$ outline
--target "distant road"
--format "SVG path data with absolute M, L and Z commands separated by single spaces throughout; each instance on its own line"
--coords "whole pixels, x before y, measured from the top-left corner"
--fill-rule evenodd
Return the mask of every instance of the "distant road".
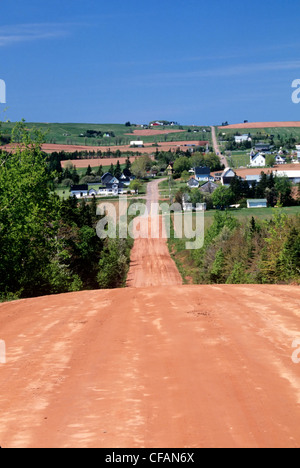
M 133 288 L 168 286 L 182 286 L 182 279 L 177 269 L 176 265 L 169 252 L 166 238 L 161 235 L 165 229 L 165 225 L 163 219 L 152 211 L 152 205 L 159 202 L 159 185 L 163 180 L 155 180 L 147 184 L 147 207 L 149 215 L 148 219 L 144 220 L 139 230 L 146 229 L 145 235 L 138 239 L 135 239 L 134 246 L 131 253 L 131 263 L 127 281 L 127 286 Z M 136 223 L 138 224 L 140 218 L 136 218 Z M 151 236 L 146 235 L 151 232 Z
M 221 162 L 226 168 L 230 166 L 229 165 L 225 156 L 222 154 L 221 153 L 218 143 L 216 134 L 215 127 L 212 126 L 211 128 L 212 132 L 212 139 L 214 151 L 219 157 L 221 161 Z

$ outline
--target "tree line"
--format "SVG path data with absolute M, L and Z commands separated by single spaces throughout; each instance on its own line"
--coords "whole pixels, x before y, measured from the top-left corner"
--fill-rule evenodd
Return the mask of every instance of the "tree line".
M 86 289 L 123 287 L 129 265 L 130 250 L 132 246 L 132 239 L 124 240 L 116 239 L 102 240 L 97 237 L 95 228 L 97 223 L 101 218 L 96 215 L 96 199 L 89 203 L 71 198 L 62 201 L 50 188 L 53 177 L 44 154 L 41 150 L 43 139 L 39 133 L 33 138 L 26 129 L 21 127 L 22 143 L 14 154 L 0 153 L 0 300 L 31 297 Z
M 253 217 L 246 221 L 240 221 L 229 212 L 215 212 L 213 224 L 205 233 L 204 245 L 200 250 L 186 251 L 186 257 L 185 264 L 180 263 L 179 267 L 183 275 L 192 277 L 195 284 L 300 284 L 300 215 L 288 216 L 280 209 L 276 209 L 270 220 L 258 220 Z M 181 252 L 180 259 L 185 248 L 185 240 L 171 241 L 171 251 Z

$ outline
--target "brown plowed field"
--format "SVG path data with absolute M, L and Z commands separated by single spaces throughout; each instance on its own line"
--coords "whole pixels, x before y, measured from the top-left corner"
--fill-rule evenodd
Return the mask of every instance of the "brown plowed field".
M 102 447 L 107 448 L 148 447 L 152 448 L 239 447 L 300 447 L 300 365 L 292 363 L 292 342 L 300 336 L 300 288 L 291 286 L 218 285 L 206 286 L 181 286 L 176 276 L 165 286 L 161 284 L 162 279 L 173 275 L 173 267 L 165 252 L 166 271 L 161 272 L 162 263 L 149 261 L 153 266 L 153 284 L 147 288 L 150 270 L 146 264 L 151 253 L 151 243 L 139 248 L 144 260 L 141 264 L 139 288 L 133 287 L 111 291 L 88 291 L 0 304 L 0 339 L 5 340 L 7 348 L 7 363 L 0 365 L 0 446 L 5 447 Z M 148 202 L 157 199 L 157 188 L 153 183 L 149 191 Z M 132 271 L 136 268 L 133 255 Z
M 289 122 L 267 122 L 245 123 L 235 124 L 223 127 L 224 126 L 220 126 L 219 129 L 245 129 L 276 128 L 285 128 L 300 127 L 300 121 L 291 121 Z

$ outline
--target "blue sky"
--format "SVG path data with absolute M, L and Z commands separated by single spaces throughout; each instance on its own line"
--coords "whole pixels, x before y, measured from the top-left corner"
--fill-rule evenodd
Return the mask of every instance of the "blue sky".
M 123 123 L 129 120 L 136 123 L 146 123 L 154 119 L 176 120 L 182 124 L 218 124 L 226 120 L 235 124 L 244 120 L 255 121 L 300 120 L 300 105 L 292 104 L 292 81 L 300 77 L 300 35 L 299 28 L 300 0 L 274 1 L 261 0 L 221 2 L 217 0 L 162 0 L 158 1 L 114 0 L 107 2 L 100 0 L 54 0 L 50 2 L 41 0 L 15 0 L 11 2 L 0 1 L 1 11 L 0 34 L 0 79 L 5 80 L 7 88 L 6 118 L 16 121 L 24 118 L 28 121 L 58 122 Z M 6 107 L 0 103 L 0 112 Z

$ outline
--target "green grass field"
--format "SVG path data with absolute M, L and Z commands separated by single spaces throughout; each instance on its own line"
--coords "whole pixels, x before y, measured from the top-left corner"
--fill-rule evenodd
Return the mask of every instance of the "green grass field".
M 211 141 L 211 135 L 210 128 L 205 126 L 193 127 L 185 126 L 181 127 L 177 126 L 171 127 L 159 127 L 163 130 L 175 130 L 182 129 L 186 131 L 179 133 L 169 133 L 168 135 L 138 136 L 130 133 L 141 127 L 130 127 L 120 124 L 79 124 L 65 123 L 61 124 L 57 123 L 26 123 L 27 129 L 37 128 L 45 134 L 46 143 L 55 144 L 81 145 L 88 146 L 111 146 L 128 145 L 133 140 L 141 140 L 147 143 L 153 142 L 192 141 L 198 142 L 201 141 Z M 92 130 L 104 133 L 114 132 L 115 137 L 90 138 L 84 137 L 80 137 L 81 134 L 85 134 L 87 130 Z M 2 123 L 2 130 L 3 134 L 10 135 L 15 123 Z M 200 130 L 195 134 L 194 130 Z M 201 131 L 204 129 L 208 131 L 205 132 Z
M 278 210 L 277 208 L 243 208 L 245 209 L 231 210 L 229 212 L 230 214 L 238 219 L 241 223 L 245 223 L 249 221 L 253 217 L 259 220 L 268 220 L 273 216 L 274 212 Z M 285 207 L 279 209 L 289 216 L 296 215 L 300 215 L 300 206 L 295 206 L 291 207 Z M 205 213 L 205 228 L 208 229 L 212 225 L 214 217 L 216 210 L 212 210 Z
M 262 140 L 272 134 L 276 140 L 279 136 L 285 138 L 293 137 L 300 142 L 300 128 L 296 127 L 277 128 L 275 127 L 273 128 L 271 127 L 259 129 L 226 129 L 226 127 L 222 127 L 217 130 L 217 134 L 224 133 L 232 135 L 236 135 L 237 133 L 242 134 L 250 134 L 254 136 L 261 137 Z
M 246 167 L 249 165 L 250 161 L 250 150 L 246 150 L 248 151 L 231 151 L 231 157 L 227 156 L 227 158 L 229 165 L 233 168 Z

